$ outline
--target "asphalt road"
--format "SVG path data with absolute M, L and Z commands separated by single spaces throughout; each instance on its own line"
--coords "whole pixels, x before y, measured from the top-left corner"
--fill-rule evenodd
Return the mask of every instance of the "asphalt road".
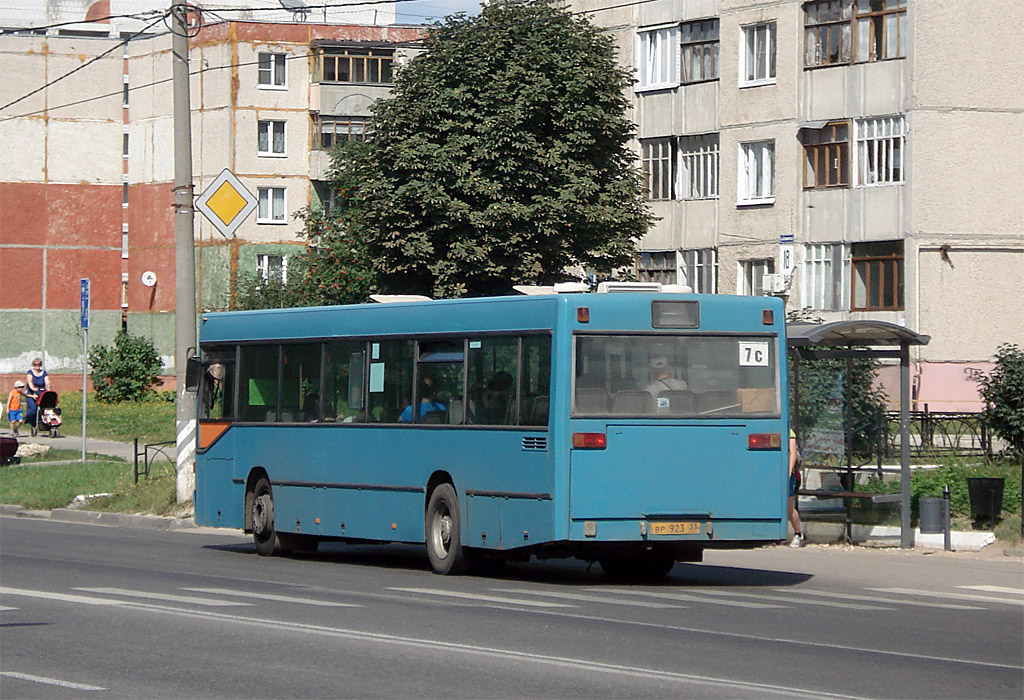
M 710 553 L 705 564 L 678 565 L 661 585 L 615 584 L 581 562 L 561 561 L 511 565 L 496 575 L 453 578 L 432 575 L 421 548 L 337 546 L 313 556 L 267 559 L 256 556 L 249 541 L 229 531 L 170 532 L 1 517 L 0 522 L 0 698 L 252 698 L 739 697 L 1021 698 L 1024 687 L 1024 566 L 1018 559 L 818 547 Z

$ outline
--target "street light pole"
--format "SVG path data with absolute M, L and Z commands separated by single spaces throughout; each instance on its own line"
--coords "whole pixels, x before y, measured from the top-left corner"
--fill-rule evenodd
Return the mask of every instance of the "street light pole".
M 175 333 L 175 370 L 177 383 L 176 422 L 176 502 L 182 503 L 192 499 L 195 481 L 194 469 L 195 457 L 196 410 L 195 394 L 185 391 L 187 358 L 197 348 L 195 282 L 194 221 L 193 197 L 189 79 L 189 54 L 186 18 L 189 6 L 179 0 L 172 0 L 171 11 L 172 30 L 174 161 L 174 195 L 176 306 Z

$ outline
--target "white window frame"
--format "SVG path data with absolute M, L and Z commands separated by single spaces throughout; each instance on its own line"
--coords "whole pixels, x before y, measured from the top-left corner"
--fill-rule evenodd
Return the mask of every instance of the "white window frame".
M 282 90 L 287 90 L 287 53 L 259 52 L 257 56 L 258 74 L 257 89 Z M 265 60 L 268 65 L 264 66 Z
M 741 35 L 740 68 L 739 75 L 741 87 L 747 87 L 776 84 L 776 21 L 768 21 L 741 27 Z
M 675 199 L 677 171 L 675 140 L 673 137 L 641 139 L 641 165 L 646 195 L 649 201 L 665 201 Z
M 716 287 L 717 257 L 715 248 L 682 250 L 681 276 L 683 283 L 687 285 L 696 293 L 704 293 L 708 294 L 715 293 Z
M 287 135 L 286 120 L 258 120 L 257 153 L 258 157 L 286 157 L 287 145 L 286 139 Z M 275 136 L 279 126 L 280 134 L 280 148 L 278 149 Z
M 281 272 L 280 281 L 283 285 L 287 283 L 287 278 L 288 256 L 284 254 L 265 253 L 261 253 L 256 255 L 256 270 L 259 277 L 260 281 L 265 283 L 269 280 L 271 271 L 270 263 L 272 258 L 281 258 Z
M 885 186 L 905 183 L 905 161 L 907 129 L 905 115 L 890 116 L 855 120 L 854 131 L 856 142 L 855 175 L 857 186 L 864 187 Z
M 678 169 L 678 182 L 676 190 L 680 199 L 688 200 L 699 199 L 717 199 L 719 195 L 719 178 L 720 170 L 719 133 L 690 135 L 678 137 L 679 164 Z
M 679 24 L 640 28 L 637 32 L 636 55 L 636 79 L 635 92 L 639 92 L 677 87 L 680 83 L 680 55 Z
M 739 144 L 737 206 L 751 206 L 773 204 L 775 200 L 774 152 L 775 140 L 762 140 Z
M 802 306 L 813 310 L 832 311 L 848 310 L 849 306 L 850 274 L 850 262 L 849 245 L 842 243 L 805 244 L 804 249 L 804 259 L 802 267 Z
M 287 224 L 287 193 L 285 187 L 258 187 L 257 223 L 270 224 Z
M 766 259 L 739 260 L 739 273 L 737 277 L 737 294 L 748 296 L 764 296 L 765 288 L 764 275 L 774 274 L 775 264 L 774 259 Z

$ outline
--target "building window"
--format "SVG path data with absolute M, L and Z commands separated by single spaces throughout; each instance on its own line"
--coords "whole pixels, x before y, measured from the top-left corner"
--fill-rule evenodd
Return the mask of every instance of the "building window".
M 906 53 L 906 0 L 857 0 L 855 8 L 856 34 L 857 43 L 856 54 L 856 61 L 877 61 L 891 58 L 904 57 Z
M 286 209 L 285 202 L 285 188 L 273 187 L 260 187 L 258 190 L 258 200 L 257 223 L 286 223 L 285 213 Z
M 667 251 L 640 251 L 637 262 L 638 279 L 643 282 L 656 282 L 664 284 L 675 284 L 677 279 L 677 254 L 675 250 Z
M 740 144 L 740 155 L 738 189 L 738 199 L 740 204 L 768 204 L 774 202 L 774 141 L 762 141 Z
M 262 88 L 282 88 L 286 87 L 286 54 L 272 53 L 258 53 L 258 86 Z
M 673 162 L 673 140 L 668 138 L 641 140 L 642 167 L 645 186 L 649 200 L 664 200 L 673 198 L 674 171 Z
M 285 156 L 285 121 L 258 120 L 258 156 Z
M 129 133 L 123 133 L 122 146 L 122 155 L 126 160 L 129 156 Z
M 774 274 L 774 260 L 770 259 L 740 260 L 740 274 L 737 292 L 742 295 L 763 296 L 765 292 L 765 275 Z
M 377 84 L 392 84 L 395 50 L 371 49 L 339 49 L 325 52 L 320 57 L 320 70 L 319 81 L 326 82 Z
M 815 67 L 849 63 L 853 60 L 867 62 L 906 56 L 906 0 L 819 0 L 805 4 L 805 67 Z
M 316 131 L 315 142 L 319 144 L 319 149 L 330 150 L 339 144 L 354 141 L 364 141 L 368 128 L 369 119 L 365 117 L 327 116 L 315 116 L 314 125 Z
M 804 149 L 804 188 L 845 187 L 849 185 L 849 126 L 847 122 L 831 122 L 818 129 L 803 129 L 802 134 Z
M 287 283 L 287 256 L 274 254 L 257 254 L 256 259 L 257 274 L 261 283 L 266 283 L 271 281 L 283 284 Z
M 676 87 L 679 83 L 678 69 L 679 65 L 679 26 L 674 26 L 652 28 L 638 31 L 637 53 L 636 59 L 637 83 L 636 90 L 669 88 Z
M 741 71 L 741 85 L 750 85 L 771 84 L 775 82 L 776 74 L 776 44 L 775 40 L 776 28 L 775 22 L 770 22 L 743 27 L 743 50 L 741 56 L 743 63 Z
M 123 88 L 122 99 L 122 108 L 129 108 L 129 98 L 130 92 L 128 80 L 128 76 L 124 76 Z
M 719 19 L 708 19 L 685 23 L 680 26 L 682 83 L 688 83 L 715 80 L 719 79 Z
M 803 306 L 817 310 L 843 310 L 848 306 L 849 272 L 848 247 L 843 244 L 810 244 L 805 247 L 805 257 L 803 265 L 803 288 L 802 292 Z
M 715 248 L 682 250 L 682 270 L 683 282 L 689 286 L 696 293 L 715 293 L 716 267 Z
M 680 137 L 678 141 L 680 169 L 680 197 L 684 199 L 705 199 L 718 197 L 719 163 L 719 134 L 707 134 L 705 135 Z
M 122 224 L 121 241 L 121 259 L 128 259 L 129 255 L 129 232 L 128 223 Z
M 129 204 L 129 186 L 127 182 L 122 182 L 122 207 L 127 208 Z
M 905 117 L 899 116 L 857 120 L 855 124 L 857 156 L 858 185 L 879 185 L 901 183 L 904 177 L 903 158 L 906 130 Z
M 853 281 L 851 310 L 860 311 L 902 310 L 904 306 L 904 258 L 902 241 L 862 243 L 852 245 L 851 260 Z

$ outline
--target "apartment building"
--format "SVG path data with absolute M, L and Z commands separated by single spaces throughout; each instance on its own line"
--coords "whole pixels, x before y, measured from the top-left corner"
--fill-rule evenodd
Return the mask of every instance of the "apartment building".
M 173 374 L 175 288 L 173 198 L 173 140 L 171 37 L 166 31 L 137 33 L 141 27 L 102 28 L 94 21 L 56 30 L 10 29 L 0 35 L 0 51 L 6 72 L 0 88 L 0 108 L 0 135 L 5 145 L 0 180 L 0 382 L 24 374 L 32 357 L 42 356 L 60 391 L 81 387 L 80 278 L 91 279 L 90 344 L 109 344 L 120 328 L 152 338 L 169 374 Z M 325 180 L 329 150 L 340 141 L 363 138 L 372 102 L 390 91 L 394 67 L 414 55 L 421 27 L 214 20 L 209 16 L 190 41 L 193 171 L 196 196 L 226 168 L 259 200 L 256 211 L 228 240 L 197 212 L 195 222 L 199 309 L 226 308 L 240 278 L 286 276 L 289 257 L 303 245 L 296 211 L 330 205 Z
M 789 307 L 826 320 L 875 319 L 901 324 L 933 337 L 929 345 L 915 350 L 915 403 L 920 410 L 980 410 L 972 372 L 986 370 L 1000 342 L 1024 343 L 1024 100 L 1024 48 L 1015 36 L 1024 24 L 1024 4 L 991 0 L 968 3 L 946 0 L 654 0 L 592 15 L 617 40 L 621 62 L 635 70 L 636 82 L 630 96 L 638 129 L 636 146 L 656 224 L 640 243 L 637 266 L 640 278 L 689 284 L 695 291 L 732 294 L 779 294 Z M 603 2 L 572 0 L 573 10 L 597 9 Z

